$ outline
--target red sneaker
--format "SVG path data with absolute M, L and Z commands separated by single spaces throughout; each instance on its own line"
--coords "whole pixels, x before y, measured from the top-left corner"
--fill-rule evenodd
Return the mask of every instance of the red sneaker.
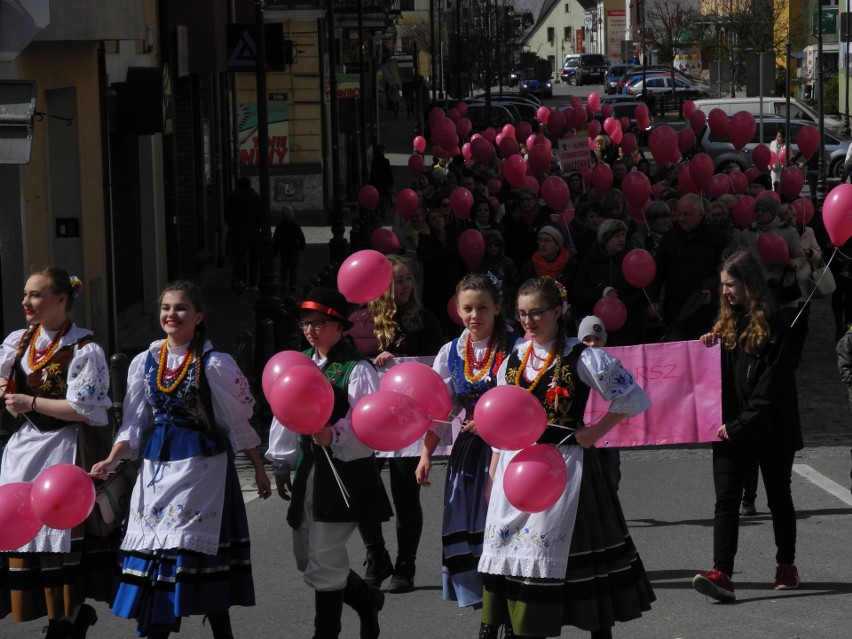
M 722 572 L 716 569 L 700 573 L 694 577 L 692 583 L 693 588 L 700 593 L 717 600 L 723 602 L 735 600 L 734 586 L 729 577 Z
M 779 590 L 786 590 L 798 588 L 800 583 L 797 569 L 795 565 L 790 565 L 778 564 L 776 571 L 775 581 L 772 589 Z

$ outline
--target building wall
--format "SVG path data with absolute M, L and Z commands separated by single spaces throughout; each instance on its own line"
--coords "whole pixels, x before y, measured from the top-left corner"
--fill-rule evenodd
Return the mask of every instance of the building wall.
M 576 53 L 576 32 L 583 27 L 584 10 L 576 0 L 564 0 L 555 4 L 553 8 L 534 28 L 528 36 L 525 45 L 525 50 L 535 53 L 543 59 L 553 58 L 553 78 L 558 79 L 560 70 L 566 55 Z M 548 35 L 548 28 L 553 28 L 553 39 L 549 42 Z M 564 39 L 565 28 L 569 28 L 570 40 Z

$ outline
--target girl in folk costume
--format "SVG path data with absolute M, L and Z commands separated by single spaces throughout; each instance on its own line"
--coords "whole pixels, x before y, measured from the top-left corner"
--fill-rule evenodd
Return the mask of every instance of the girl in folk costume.
M 369 586 L 350 568 L 346 545 L 358 523 L 379 523 L 390 519 L 391 507 L 379 473 L 374 451 L 359 441 L 352 430 L 350 419 L 352 409 L 362 397 L 379 390 L 379 379 L 373 365 L 343 337 L 343 331 L 352 327 L 347 317 L 347 301 L 337 290 L 318 287 L 313 289 L 302 303 L 300 325 L 311 348 L 307 351 L 334 388 L 334 407 L 329 423 L 312 436 L 298 436 L 273 422 L 268 457 L 274 462 L 276 475 L 286 473 L 287 479 L 276 480 L 281 496 L 286 495 L 285 484 L 289 483 L 289 469 L 296 469 L 292 487 L 292 501 L 286 518 L 293 529 L 293 544 L 297 567 L 303 574 L 305 582 L 315 590 L 315 624 L 314 639 L 337 639 L 341 630 L 342 605 L 347 602 L 359 615 L 361 624 L 360 635 L 362 639 L 376 639 L 379 635 L 378 614 L 384 603 L 384 595 L 379 589 Z M 337 477 L 349 493 L 348 503 L 343 497 Z
M 83 284 L 60 268 L 50 267 L 33 273 L 26 282 L 22 304 L 29 328 L 15 331 L 6 338 L 0 351 L 0 384 L 8 417 L 5 421 L 13 431 L 4 450 L 0 467 L 0 486 L 17 482 L 33 482 L 44 469 L 57 464 L 78 464 L 105 457 L 109 438 L 98 431 L 108 424 L 108 368 L 102 349 L 94 342 L 90 331 L 77 327 L 68 314 Z M 43 527 L 29 543 L 11 553 L 0 553 L 0 618 L 11 612 L 16 623 L 48 616 L 47 638 L 52 639 L 70 637 L 83 638 L 98 618 L 93 608 L 83 602 L 85 597 L 106 601 L 110 599 L 113 555 L 107 540 L 84 535 L 84 523 L 67 531 Z
M 272 493 L 257 447 L 261 440 L 249 423 L 254 403 L 247 381 L 231 356 L 215 351 L 205 338 L 204 303 L 199 286 L 189 281 L 177 281 L 166 286 L 160 297 L 160 324 L 166 336 L 135 357 L 130 364 L 122 424 L 110 455 L 92 468 L 92 475 L 104 479 L 123 458 L 136 457 L 141 448 L 143 463 L 131 497 L 127 528 L 121 548 L 124 552 L 120 581 L 112 608 L 116 615 L 136 619 L 138 636 L 162 638 L 180 630 L 182 616 L 207 615 L 215 639 L 231 639 L 230 606 L 252 606 L 255 602 L 246 511 L 234 463 L 234 451 L 244 450 L 254 466 L 259 496 L 265 499 Z
M 470 273 L 460 281 L 456 289 L 458 312 L 465 325 L 463 334 L 442 347 L 433 366 L 446 382 L 457 409 L 463 410 L 464 425 L 453 446 L 445 485 L 442 533 L 443 553 L 443 599 L 458 602 L 460 607 L 479 604 L 482 600 L 482 579 L 477 570 L 477 562 L 482 553 L 482 540 L 487 508 L 486 493 L 490 488 L 489 469 L 492 449 L 478 435 L 472 417 L 477 399 L 496 384 L 496 372 L 515 344 L 514 334 L 508 331 L 501 315 L 500 282 L 490 273 Z M 420 461 L 416 471 L 417 481 L 422 485 L 429 485 L 431 457 L 440 441 L 447 435 L 448 427 L 440 427 L 427 432 Z
M 567 311 L 564 294 L 553 279 L 527 280 L 518 291 L 517 316 L 530 339 L 511 354 L 498 371 L 497 384 L 514 384 L 531 392 L 543 405 L 549 422 L 569 429 L 548 426 L 538 443 L 556 444 L 565 461 L 570 483 L 554 506 L 536 514 L 519 511 L 509 503 L 502 488 L 506 467 L 518 451 L 495 451 L 492 466 L 494 484 L 488 510 L 480 572 L 484 573 L 484 595 L 481 638 L 496 637 L 499 624 L 511 624 L 514 635 L 531 637 L 560 636 L 562 625 L 573 625 L 590 632 L 594 639 L 610 638 L 614 622 L 635 619 L 648 610 L 655 597 L 627 528 L 615 489 L 607 477 L 593 444 L 623 419 L 649 409 L 650 400 L 619 361 L 600 349 L 589 348 L 565 334 L 563 319 Z M 587 427 L 582 422 L 586 401 L 592 388 L 611 403 L 608 411 L 596 425 Z

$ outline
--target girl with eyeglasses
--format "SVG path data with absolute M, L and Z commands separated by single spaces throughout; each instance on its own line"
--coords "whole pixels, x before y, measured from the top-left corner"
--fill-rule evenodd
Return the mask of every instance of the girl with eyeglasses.
M 442 533 L 443 553 L 442 557 L 443 599 L 458 602 L 459 607 L 475 606 L 482 602 L 482 577 L 475 568 L 482 553 L 482 541 L 490 482 L 489 469 L 492 454 L 490 446 L 478 436 L 473 419 L 473 410 L 479 398 L 496 384 L 496 372 L 515 344 L 515 334 L 508 330 L 501 314 L 501 284 L 492 273 L 472 273 L 464 277 L 456 287 L 457 310 L 466 328 L 461 336 L 444 345 L 439 352 L 433 366 L 446 382 L 454 400 L 454 413 L 459 413 L 464 425 L 454 441 L 445 482 Z M 427 432 L 416 476 L 419 485 L 428 486 L 431 467 L 431 458 L 440 442 L 451 437 L 448 425 L 439 425 Z
M 495 639 L 500 625 L 509 624 L 514 637 L 559 637 L 563 625 L 571 625 L 590 632 L 593 639 L 609 639 L 614 622 L 635 619 L 648 610 L 655 597 L 627 528 L 616 491 L 603 468 L 595 444 L 625 418 L 639 414 L 651 406 L 647 396 L 617 359 L 600 349 L 587 347 L 566 333 L 567 303 L 555 280 L 544 278 L 525 281 L 518 292 L 517 315 L 530 340 L 517 347 L 497 372 L 497 385 L 516 385 L 532 393 L 543 404 L 549 425 L 537 443 L 555 444 L 565 460 L 569 479 L 565 492 L 552 507 L 536 514 L 516 510 L 504 495 L 503 479 L 508 464 L 519 451 L 495 450 L 490 468 L 494 483 L 487 514 L 483 553 L 478 566 L 485 579 L 481 639 Z M 593 426 L 582 423 L 586 401 L 592 389 L 611 402 L 607 413 Z

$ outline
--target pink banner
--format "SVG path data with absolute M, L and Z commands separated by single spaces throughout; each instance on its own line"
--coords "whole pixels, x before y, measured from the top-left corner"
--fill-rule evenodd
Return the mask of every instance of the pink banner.
M 629 447 L 699 443 L 717 441 L 716 432 L 721 424 L 721 358 L 719 345 L 709 348 L 695 340 L 686 342 L 657 343 L 623 347 L 606 347 L 607 351 L 622 361 L 625 368 L 630 371 L 649 396 L 653 406 L 642 414 L 623 420 L 604 439 L 597 442 L 598 447 Z M 596 393 L 591 391 L 584 418 L 587 424 L 594 424 L 606 413 L 609 404 Z

